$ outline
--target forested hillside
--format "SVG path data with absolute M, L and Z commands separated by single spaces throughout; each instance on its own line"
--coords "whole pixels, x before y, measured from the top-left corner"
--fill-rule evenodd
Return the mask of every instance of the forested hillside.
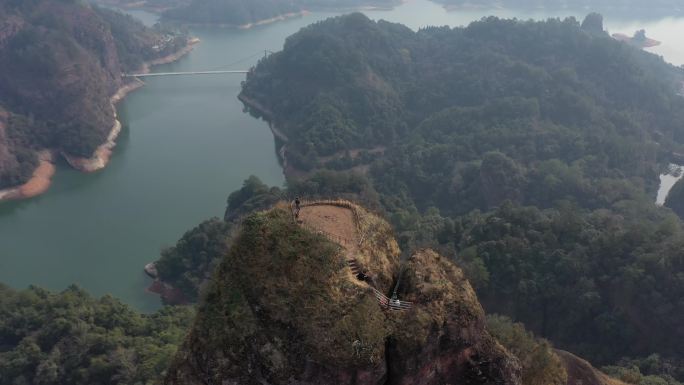
M 231 193 L 227 201 L 227 207 L 224 220 L 213 218 L 204 222 L 185 233 L 175 246 L 163 249 L 160 258 L 155 264 L 159 280 L 179 290 L 184 298 L 190 302 L 196 302 L 200 296 L 201 289 L 211 276 L 216 266 L 229 249 L 235 230 L 239 228 L 241 219 L 252 212 L 269 208 L 286 196 L 278 187 L 269 188 L 257 178 L 251 175 L 244 183 L 241 189 Z M 163 302 L 167 302 L 168 298 L 162 297 Z
M 674 214 L 653 204 L 659 173 L 684 138 L 684 99 L 677 95 L 681 72 L 660 58 L 611 39 L 594 17 L 582 27 L 575 19 L 526 22 L 488 18 L 464 28 L 429 28 L 414 32 L 402 25 L 371 21 L 359 13 L 314 24 L 289 38 L 283 51 L 264 59 L 248 77 L 242 96 L 254 114 L 264 116 L 289 138 L 285 152 L 289 170 L 288 193 L 310 195 L 352 194 L 385 212 L 396 226 L 403 249 L 434 245 L 465 267 L 488 311 L 509 315 L 557 345 L 599 363 L 613 363 L 623 357 L 641 358 L 657 352 L 667 362 L 677 362 L 684 354 L 677 341 L 684 337 L 679 324 L 684 314 L 681 252 L 684 238 L 681 222 Z
M 148 29 L 132 18 L 116 12 L 91 7 L 76 1 L 48 1 L 44 0 L 16 1 L 0 0 L 0 106 L 10 113 L 0 119 L 0 188 L 16 185 L 26 180 L 37 162 L 35 151 L 46 148 L 81 157 L 90 157 L 97 146 L 104 142 L 114 123 L 114 113 L 109 98 L 122 84 L 120 73 L 139 67 L 144 61 L 169 54 L 186 44 L 186 38 Z
M 189 307 L 166 308 L 150 315 L 142 315 L 114 298 L 107 296 L 96 300 L 77 287 L 72 287 L 57 295 L 35 287 L 17 292 L 0 284 L 0 384 L 59 384 L 80 385 L 111 384 L 153 384 L 165 373 L 171 358 L 175 353 L 192 321 L 195 312 Z
M 350 151 L 386 148 L 382 161 L 372 162 L 370 173 L 377 178 L 375 186 L 405 206 L 413 205 L 422 210 L 433 206 L 448 214 L 462 214 L 476 208 L 483 210 L 496 206 L 506 199 L 548 208 L 556 200 L 568 199 L 586 208 L 606 207 L 619 200 L 653 192 L 660 163 L 664 161 L 673 143 L 683 139 L 684 99 L 678 96 L 676 80 L 682 73 L 656 57 L 611 40 L 607 35 L 584 32 L 575 20 L 552 20 L 542 23 L 492 19 L 474 23 L 465 29 L 429 28 L 415 33 L 405 27 L 384 22 L 373 23 L 358 13 L 311 26 L 288 39 L 284 50 L 264 60 L 248 78 L 242 96 L 259 102 L 273 117 L 273 123 L 290 138 L 286 152 L 288 164 L 303 171 L 321 167 L 343 169 L 363 163 L 363 157 L 350 155 Z

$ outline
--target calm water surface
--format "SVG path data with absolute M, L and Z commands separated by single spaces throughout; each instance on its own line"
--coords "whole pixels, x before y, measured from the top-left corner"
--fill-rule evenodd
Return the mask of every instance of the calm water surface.
M 161 247 L 172 245 L 187 230 L 206 218 L 223 215 L 227 194 L 239 187 L 245 178 L 253 173 L 270 185 L 282 185 L 283 177 L 275 155 L 273 139 L 266 124 L 244 114 L 236 97 L 243 79 L 241 75 L 149 79 L 145 87 L 129 96 L 118 108 L 125 128 L 109 167 L 100 173 L 85 176 L 60 164 L 51 191 L 33 200 L 0 205 L 0 282 L 19 288 L 34 284 L 58 291 L 75 282 L 95 295 L 112 294 L 142 310 L 148 311 L 159 307 L 158 298 L 143 291 L 149 282 L 142 272 L 142 265 L 157 258 Z M 231 69 L 245 69 L 254 64 L 263 50 L 279 50 L 286 37 L 306 25 L 333 15 L 329 13 L 315 13 L 304 17 L 244 31 L 220 29 L 196 29 L 191 32 L 203 41 L 190 55 L 176 63 L 155 69 L 159 71 L 181 71 L 218 69 L 229 64 Z M 525 19 L 572 16 L 583 17 L 587 10 L 518 12 L 507 10 L 475 10 L 446 12 L 442 7 L 424 0 L 413 0 L 394 10 L 366 12 L 370 17 L 403 23 L 414 29 L 430 25 L 463 25 L 487 15 Z M 684 64 L 684 19 L 614 16 L 604 11 L 609 31 L 630 33 L 644 27 L 650 36 L 665 43 L 652 51 L 677 64 Z M 148 24 L 154 23 L 154 15 L 136 12 Z

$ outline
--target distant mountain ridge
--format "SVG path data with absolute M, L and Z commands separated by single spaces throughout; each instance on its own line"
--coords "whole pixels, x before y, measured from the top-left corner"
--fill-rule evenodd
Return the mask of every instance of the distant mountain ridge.
M 524 8 L 528 9 L 543 8 L 567 8 L 588 9 L 592 10 L 601 9 L 616 9 L 651 10 L 656 9 L 665 10 L 669 10 L 673 12 L 683 12 L 684 10 L 682 3 L 676 0 L 656 0 L 652 1 L 632 0 L 487 0 L 483 1 L 461 0 L 431 0 L 449 7 L 483 8 L 489 7 Z
M 185 23 L 198 24 L 219 24 L 233 26 L 249 26 L 254 23 L 265 22 L 277 18 L 300 13 L 303 9 L 294 1 L 264 0 L 191 0 L 190 4 L 162 12 L 164 18 Z
M 161 13 L 167 20 L 193 24 L 214 24 L 237 27 L 248 27 L 298 15 L 307 10 L 346 10 L 367 7 L 390 8 L 401 3 L 401 0 L 149 0 L 143 1 L 121 0 L 97 0 L 102 3 L 123 8 L 140 8 Z
M 363 7 L 369 7 L 390 8 L 401 3 L 401 0 L 190 0 L 190 4 L 173 9 L 168 10 L 163 13 L 164 17 L 170 19 L 188 23 L 224 24 L 234 26 L 247 27 L 277 20 L 281 18 L 295 16 L 309 10 L 342 10 L 357 9 Z

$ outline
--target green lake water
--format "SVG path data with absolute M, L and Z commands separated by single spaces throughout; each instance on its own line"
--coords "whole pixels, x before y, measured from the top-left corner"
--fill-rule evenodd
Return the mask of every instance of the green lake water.
M 146 86 L 130 95 L 119 106 L 120 118 L 125 127 L 109 166 L 97 174 L 81 174 L 60 163 L 49 193 L 32 200 L 0 204 L 0 282 L 16 288 L 24 288 L 32 284 L 54 290 L 60 290 L 75 282 L 96 296 L 111 294 L 145 312 L 159 307 L 159 298 L 144 291 L 151 281 L 141 271 L 145 263 L 157 259 L 160 249 L 172 245 L 186 231 L 204 219 L 223 215 L 227 195 L 234 190 L 250 175 L 256 175 L 269 185 L 282 185 L 284 179 L 276 158 L 274 141 L 267 124 L 244 113 L 237 98 L 244 75 L 214 75 L 208 76 L 154 78 L 146 81 Z M 304 26 L 334 14 L 314 13 L 303 17 L 243 31 L 226 29 L 193 29 L 192 34 L 203 40 L 191 54 L 175 63 L 153 69 L 159 71 L 215 70 L 232 63 L 229 69 L 245 69 L 255 64 L 263 50 L 280 50 L 286 37 Z M 489 14 L 526 19 L 586 14 L 589 10 L 517 12 L 504 10 L 478 10 L 447 12 L 441 7 L 424 0 L 413 0 L 391 11 L 366 12 L 370 17 L 403 23 L 415 29 L 429 25 L 463 25 Z M 613 32 L 629 33 L 644 27 L 650 36 L 665 43 L 652 50 L 676 64 L 684 64 L 684 19 L 679 18 L 606 15 L 606 26 Z M 154 15 L 137 12 L 148 24 L 154 22 Z

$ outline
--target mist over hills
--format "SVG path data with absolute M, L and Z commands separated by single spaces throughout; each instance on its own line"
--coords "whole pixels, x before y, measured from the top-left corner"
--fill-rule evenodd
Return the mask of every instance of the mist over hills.
M 684 7 L 679 1 L 673 0 L 656 0 L 647 2 L 636 0 L 491 0 L 479 1 L 455 0 L 433 0 L 455 11 L 460 8 L 477 8 L 502 7 L 514 9 L 519 8 L 532 10 L 545 8 L 558 9 L 568 9 L 597 11 L 613 10 L 611 11 L 630 13 L 638 12 L 643 15 L 651 15 L 659 14 L 663 15 L 672 14 L 682 14 L 684 11 Z
M 326 10 L 338 10 L 357 9 L 361 7 L 374 8 L 389 8 L 402 3 L 398 0 L 154 0 L 150 1 L 110 0 L 99 0 L 103 3 L 120 7 L 141 8 L 161 13 L 166 20 L 187 24 L 210 24 L 237 27 L 249 27 L 253 25 L 267 23 L 279 19 L 298 15 L 305 11 Z

